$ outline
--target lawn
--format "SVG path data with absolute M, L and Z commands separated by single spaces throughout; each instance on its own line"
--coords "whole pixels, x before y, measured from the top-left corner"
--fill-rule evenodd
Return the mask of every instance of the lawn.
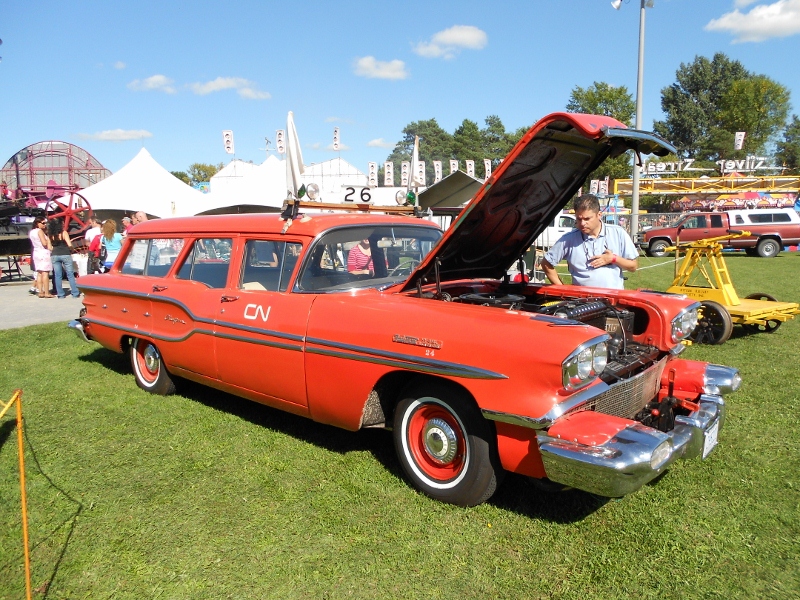
M 136 388 L 126 357 L 80 341 L 61 323 L 0 332 L 0 398 L 8 401 L 15 388 L 23 388 L 33 584 L 38 598 L 580 598 L 799 598 L 800 594 L 800 436 L 796 422 L 800 399 L 800 321 L 794 320 L 772 334 L 744 335 L 738 330 L 724 346 L 692 346 L 683 356 L 740 367 L 745 383 L 729 400 L 729 415 L 717 449 L 706 461 L 681 462 L 657 482 L 616 502 L 576 491 L 546 494 L 523 477 L 509 476 L 490 502 L 470 510 L 442 504 L 416 493 L 402 478 L 389 433 L 381 431 L 344 432 L 189 383 L 171 397 L 155 397 Z M 24 598 L 16 436 L 12 418 L 0 422 L 0 598 Z M 732 255 L 727 259 L 738 293 L 768 292 L 781 300 L 800 300 L 800 254 L 786 252 L 771 260 Z M 644 258 L 626 286 L 664 289 L 671 280 L 670 260 Z

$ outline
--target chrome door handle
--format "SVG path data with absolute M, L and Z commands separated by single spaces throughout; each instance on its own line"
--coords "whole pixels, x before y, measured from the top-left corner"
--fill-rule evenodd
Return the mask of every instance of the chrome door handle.
M 221 297 L 221 303 L 232 302 L 236 301 L 240 298 L 237 296 L 230 296 L 224 295 L 222 296 Z

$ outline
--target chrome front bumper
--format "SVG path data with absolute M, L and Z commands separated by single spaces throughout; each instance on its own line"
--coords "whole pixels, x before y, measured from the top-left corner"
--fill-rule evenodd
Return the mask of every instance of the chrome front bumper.
M 83 324 L 80 319 L 73 319 L 68 324 L 68 328 L 73 331 L 74 331 L 77 336 L 85 342 L 89 343 L 90 341 L 86 335 Z
M 687 416 L 676 416 L 675 428 L 667 433 L 636 423 L 631 425 L 618 433 L 606 443 L 598 446 L 589 446 L 551 437 L 540 432 L 537 437 L 543 462 L 548 478 L 565 485 L 607 497 L 620 497 L 637 490 L 662 473 L 676 460 L 708 456 L 716 444 L 716 437 L 724 422 L 726 406 L 723 398 L 718 395 L 706 394 L 701 396 L 698 402 L 700 409 Z

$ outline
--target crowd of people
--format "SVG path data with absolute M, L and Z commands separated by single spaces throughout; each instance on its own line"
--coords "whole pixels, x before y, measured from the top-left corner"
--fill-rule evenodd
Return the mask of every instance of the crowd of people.
M 35 218 L 29 237 L 32 246 L 31 267 L 36 275 L 30 293 L 41 298 L 67 298 L 67 292 L 62 284 L 65 275 L 69 284 L 69 294 L 74 298 L 80 297 L 73 259 L 74 248 L 72 239 L 64 227 L 64 220 L 60 218 L 46 219 L 43 215 Z M 97 217 L 91 216 L 88 221 L 88 226 L 81 249 L 86 255 L 87 273 L 103 273 L 110 269 L 122 246 L 122 242 L 129 229 L 134 225 L 149 220 L 145 212 L 139 210 L 130 217 L 126 216 L 122 219 L 123 231 L 119 233 L 117 222 L 113 219 L 107 219 L 101 222 Z

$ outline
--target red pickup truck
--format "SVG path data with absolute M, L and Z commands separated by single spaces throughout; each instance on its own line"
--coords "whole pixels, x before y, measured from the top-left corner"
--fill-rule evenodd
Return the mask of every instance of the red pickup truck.
M 782 209 L 757 209 L 735 210 L 724 212 L 692 213 L 683 216 L 670 227 L 649 229 L 643 233 L 640 244 L 649 256 L 660 257 L 666 255 L 666 248 L 675 244 L 678 240 L 685 242 L 727 235 L 728 230 L 742 230 L 751 232 L 751 236 L 722 241 L 724 247 L 745 250 L 749 256 L 775 257 L 784 246 L 800 244 L 800 216 L 792 207 Z

